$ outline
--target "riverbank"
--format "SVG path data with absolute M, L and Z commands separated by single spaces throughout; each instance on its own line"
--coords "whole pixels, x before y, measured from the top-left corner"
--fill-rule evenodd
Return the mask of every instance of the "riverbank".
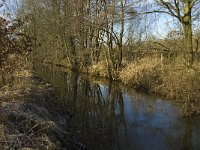
M 159 95 L 167 99 L 179 102 L 183 106 L 184 110 L 184 116 L 193 116 L 200 115 L 200 93 L 199 95 L 200 87 L 200 62 L 195 62 L 192 67 L 185 67 L 183 59 L 177 57 L 174 61 L 168 62 L 163 63 L 158 59 L 147 57 L 127 65 L 120 73 L 119 79 L 125 84 L 139 89 L 141 88 L 146 90 L 151 93 Z
M 0 123 L 0 149 L 20 149 L 24 148 L 37 149 L 84 149 L 84 146 L 77 141 L 76 138 L 72 137 L 68 128 L 70 119 L 70 115 L 67 110 L 67 106 L 57 102 L 54 95 L 54 91 L 51 86 L 47 83 L 43 81 L 36 75 L 32 69 L 32 64 L 25 60 L 21 57 L 17 57 L 12 65 L 15 69 L 12 73 L 12 77 L 7 78 L 5 77 L 4 85 L 1 86 L 0 93 L 1 107 L 0 114 L 1 118 Z
M 189 119 L 182 116 L 182 108 L 178 103 L 166 100 L 160 97 L 145 93 L 146 92 L 140 92 L 126 86 L 119 82 L 111 82 L 105 78 L 97 78 L 84 74 L 75 72 L 65 67 L 58 67 L 54 65 L 39 64 L 37 63 L 34 68 L 40 78 L 52 84 L 55 88 L 55 93 L 60 101 L 65 101 L 72 115 L 73 113 L 70 123 L 70 131 L 73 131 L 75 137 L 79 137 L 79 141 L 84 144 L 90 149 L 100 150 L 123 149 L 144 149 L 150 147 L 153 149 L 165 149 L 166 146 L 169 149 L 194 149 L 199 147 L 200 139 L 199 117 L 193 117 Z
M 161 58 L 154 57 L 156 58 L 150 57 L 145 57 L 132 62 L 124 62 L 123 67 L 120 71 L 116 72 L 113 79 L 123 83 L 125 85 L 140 91 L 143 91 L 158 95 L 169 100 L 172 100 L 180 103 L 183 107 L 184 112 L 184 116 L 192 117 L 193 116 L 200 116 L 200 93 L 199 95 L 200 87 L 200 62 L 194 62 L 193 67 L 189 68 L 185 66 L 184 58 L 178 57 L 173 60 L 168 60 L 164 62 L 159 59 Z M 93 64 L 88 68 L 84 68 L 84 66 L 80 66 L 80 72 L 89 74 L 90 75 L 102 78 L 108 78 L 109 76 L 106 61 L 100 61 L 99 63 Z M 70 64 L 63 60 L 59 62 L 53 63 L 53 64 L 70 68 Z

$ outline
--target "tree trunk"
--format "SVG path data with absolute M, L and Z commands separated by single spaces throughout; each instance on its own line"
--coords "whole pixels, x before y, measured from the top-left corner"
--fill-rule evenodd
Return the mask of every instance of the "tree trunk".
M 192 66 L 194 58 L 193 49 L 192 36 L 193 38 L 192 31 L 192 23 L 191 10 L 190 6 L 191 4 L 190 0 L 187 0 L 185 4 L 184 16 L 183 17 L 181 20 L 182 26 L 183 26 L 184 34 L 185 42 L 186 54 L 186 58 L 187 64 L 190 68 Z
M 69 37 L 68 42 L 69 48 L 71 52 L 70 51 L 71 57 L 71 59 L 70 59 L 72 67 L 71 68 L 72 70 L 77 71 L 79 70 L 78 66 L 77 55 L 76 48 L 75 44 L 74 39 L 73 37 Z
M 186 23 L 188 24 L 183 24 L 184 33 L 185 41 L 186 54 L 186 58 L 188 66 L 192 66 L 194 58 L 193 48 L 192 37 L 192 27 L 191 23 Z
M 122 49 L 123 45 L 123 41 L 124 27 L 124 7 L 123 0 L 120 0 L 120 17 L 121 27 L 120 36 L 119 51 L 119 58 L 118 62 L 119 66 L 117 67 L 121 68 L 122 62 L 122 55 L 123 55 L 122 51 L 123 47 Z

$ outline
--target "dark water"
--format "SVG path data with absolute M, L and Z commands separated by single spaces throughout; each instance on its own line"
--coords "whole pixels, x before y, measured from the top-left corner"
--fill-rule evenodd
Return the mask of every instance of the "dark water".
M 53 66 L 46 66 L 42 65 L 34 67 L 37 73 L 43 80 L 45 80 L 50 83 L 55 87 L 57 99 L 61 104 L 66 104 L 72 115 L 70 126 L 70 129 L 74 136 L 79 137 L 79 140 L 91 150 L 169 150 L 173 149 L 176 150 L 182 149 L 187 150 L 191 149 L 200 150 L 200 119 L 196 118 L 189 120 L 184 119 L 180 117 L 181 107 L 164 100 L 147 95 L 135 92 L 134 90 L 127 88 L 118 83 L 110 83 L 107 81 L 98 81 L 88 77 L 85 75 L 79 75 L 73 72 L 65 70 L 61 68 Z

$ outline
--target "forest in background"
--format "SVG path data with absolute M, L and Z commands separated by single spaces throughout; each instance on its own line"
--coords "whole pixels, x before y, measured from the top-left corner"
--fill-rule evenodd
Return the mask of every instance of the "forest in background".
M 198 129 L 192 129 L 193 121 L 191 117 L 200 116 L 200 55 L 199 51 L 200 31 L 199 23 L 200 15 L 200 0 L 93 0 L 0 0 L 0 104 L 1 108 L 0 115 L 0 149 L 59 149 L 63 148 L 74 149 L 88 149 L 80 141 L 80 131 L 77 127 L 78 136 L 72 136 L 73 131 L 69 128 L 73 113 L 69 112 L 70 108 L 69 102 L 78 105 L 74 113 L 80 110 L 82 118 L 78 122 L 79 127 L 84 125 L 85 129 L 99 137 L 106 137 L 113 133 L 115 142 L 117 135 L 112 129 L 116 130 L 116 125 L 121 128 L 118 118 L 125 127 L 125 97 L 120 89 L 111 85 L 112 81 L 119 81 L 126 85 L 127 89 L 131 88 L 131 92 L 140 91 L 148 92 L 176 102 L 184 107 L 180 117 L 175 120 L 189 119 L 189 125 L 183 123 L 184 128 L 181 141 L 186 149 L 190 149 L 195 133 L 198 137 Z M 106 103 L 101 90 L 101 84 L 89 85 L 88 75 L 106 78 L 109 84 L 107 93 L 108 99 Z M 53 84 L 61 86 L 61 94 L 56 98 L 54 87 L 43 81 L 39 75 L 45 73 L 48 77 L 52 77 Z M 147 112 L 153 110 L 149 97 L 146 102 L 139 98 L 137 102 L 143 104 L 135 110 L 145 107 L 149 110 L 143 114 L 148 117 Z M 58 69 L 70 68 L 73 72 L 66 77 L 66 72 L 53 71 L 54 65 L 63 66 Z M 156 132 L 162 133 L 156 123 L 156 130 L 150 126 L 150 130 L 155 138 Z M 87 79 L 80 81 L 77 73 L 84 73 Z M 102 116 L 91 122 L 87 120 L 92 114 L 94 118 L 98 115 Z M 115 118 L 115 109 L 119 105 L 120 115 Z M 160 108 L 162 119 L 167 119 L 170 116 L 162 117 L 166 110 Z M 150 117 L 144 126 L 147 130 L 147 124 L 151 126 L 149 120 L 157 120 Z M 94 142 L 98 140 L 93 136 L 87 138 Z M 174 134 L 180 131 L 175 124 L 175 130 Z M 159 23 L 164 18 L 170 22 Z M 168 30 L 164 31 L 162 25 L 168 26 Z M 139 132 L 142 128 L 137 124 L 135 128 L 131 126 L 134 130 L 139 126 Z M 51 66 L 50 73 L 45 68 Z M 172 138 L 167 134 L 171 141 L 177 141 Z M 47 64 L 42 70 L 41 64 Z M 103 104 L 97 107 L 97 101 Z M 93 113 L 87 113 L 88 108 Z M 170 114 L 178 115 L 174 111 Z M 159 34 L 156 29 L 161 29 Z M 66 97 L 65 101 L 60 97 Z M 96 126 L 100 126 L 101 132 Z M 169 130 L 164 126 L 168 132 L 174 130 Z M 106 143 L 106 146 L 113 146 Z M 172 115 L 170 119 L 174 120 Z
M 13 19 L 9 19 L 9 14 L 5 14 L 1 16 L 1 51 L 0 62 L 2 71 L 11 66 L 9 63 L 10 59 L 15 59 L 15 53 L 28 56 L 30 60 L 36 62 L 51 63 L 71 68 L 73 70 L 93 75 L 99 77 L 106 77 L 112 80 L 118 80 L 132 87 L 165 96 L 169 99 L 173 99 L 184 102 L 185 107 L 190 112 L 196 114 L 200 113 L 199 108 L 200 89 L 199 85 L 200 81 L 199 40 L 200 35 L 198 26 L 200 13 L 199 9 L 200 5 L 200 0 L 188 0 L 184 1 L 174 0 L 167 1 L 163 0 L 148 1 L 148 0 L 75 0 L 28 0 L 14 1 L 10 2 L 17 7 Z M 156 27 L 154 26 L 159 17 L 168 17 L 172 18 L 173 30 L 169 30 L 166 37 L 160 38 L 151 33 Z M 9 72 L 14 69 L 8 69 L 4 73 Z M 6 1 L 2 1 L 2 5 L 6 5 Z

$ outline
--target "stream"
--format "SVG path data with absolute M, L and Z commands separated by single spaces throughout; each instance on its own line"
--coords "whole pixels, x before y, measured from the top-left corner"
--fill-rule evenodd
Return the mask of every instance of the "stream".
M 187 150 L 191 149 L 200 150 L 200 118 L 184 119 L 186 118 L 181 117 L 182 107 L 175 103 L 162 99 L 158 97 L 136 91 L 117 82 L 112 82 L 112 83 L 105 79 L 96 79 L 83 74 L 81 75 L 61 67 L 49 65 L 38 65 L 34 67 L 34 69 L 39 77 L 52 85 L 55 91 L 56 100 L 60 103 L 66 105 L 72 116 L 69 125 L 69 129 L 73 137 L 78 137 L 78 140 L 91 150 L 172 150 L 177 150 L 182 149 Z

